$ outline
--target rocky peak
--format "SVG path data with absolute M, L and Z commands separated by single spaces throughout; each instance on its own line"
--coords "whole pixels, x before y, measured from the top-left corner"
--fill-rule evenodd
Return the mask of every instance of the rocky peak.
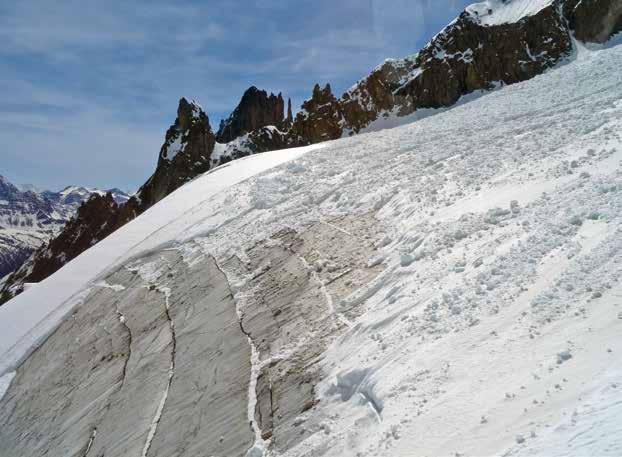
M 293 122 L 293 118 L 292 109 L 291 98 L 288 98 L 287 116 L 285 120 L 285 125 L 290 128 Z
M 179 102 L 177 114 L 176 124 L 183 133 L 188 130 L 195 124 L 209 125 L 209 121 L 208 117 L 199 104 L 193 100 L 189 101 L 184 97 L 182 97 Z
M 210 166 L 210 159 L 215 143 L 215 137 L 211 129 L 208 116 L 198 103 L 181 98 L 179 102 L 176 119 L 166 132 L 164 144 L 162 145 L 156 170 L 149 180 L 141 188 L 138 193 L 141 204 L 146 209 L 154 204 L 195 176 L 208 170 Z
M 318 83 L 314 87 L 311 98 L 303 102 L 301 111 L 297 113 L 296 117 L 288 135 L 292 145 L 305 145 L 338 138 L 342 136 L 343 128 L 343 118 L 339 102 L 335 97 L 332 92 L 330 84 L 326 84 L 323 89 Z
M 284 102 L 281 92 L 277 95 L 264 91 L 253 86 L 246 90 L 237 106 L 228 119 L 222 121 L 218 132 L 216 136 L 218 142 L 223 143 L 227 143 L 240 136 L 263 127 L 272 125 L 281 128 L 284 123 Z
M 324 88 L 321 88 L 319 84 L 316 83 L 313 89 L 312 98 L 308 100 L 303 103 L 303 108 L 307 110 L 315 108 L 332 102 L 336 100 L 332 92 L 331 86 L 327 83 Z

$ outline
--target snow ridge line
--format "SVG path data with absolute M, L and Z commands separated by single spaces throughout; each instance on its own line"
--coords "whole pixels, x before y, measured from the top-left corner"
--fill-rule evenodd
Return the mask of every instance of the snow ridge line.
M 165 299 L 165 314 L 169 322 L 171 333 L 171 342 L 172 346 L 171 351 L 171 363 L 168 378 L 168 382 L 151 424 L 151 426 L 142 452 L 141 457 L 147 457 L 149 451 L 154 437 L 157 431 L 168 396 L 175 372 L 176 339 L 174 323 L 170 315 L 170 305 L 169 301 L 170 293 L 170 288 L 164 287 L 156 287 L 156 290 L 164 295 Z
M 262 431 L 255 417 L 255 413 L 258 401 L 256 387 L 263 365 L 260 358 L 260 354 L 254 342 L 250 333 L 244 328 L 243 321 L 243 313 L 229 285 L 228 277 L 218 263 L 212 254 L 212 258 L 216 267 L 226 279 L 230 293 L 235 305 L 235 309 L 240 329 L 247 339 L 251 350 L 251 356 L 250 360 L 251 368 L 248 391 L 247 417 L 255 438 L 253 445 L 246 452 L 246 457 L 264 457 L 270 440 L 267 441 L 262 438 Z

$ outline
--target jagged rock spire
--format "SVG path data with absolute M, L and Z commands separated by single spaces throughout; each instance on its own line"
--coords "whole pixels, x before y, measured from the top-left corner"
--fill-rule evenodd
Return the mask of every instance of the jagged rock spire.
M 288 104 L 286 122 L 287 126 L 291 126 L 291 125 L 293 122 L 292 106 L 291 102 L 291 98 L 288 98 Z
M 277 95 L 261 90 L 252 85 L 243 95 L 238 105 L 229 117 L 222 123 L 216 136 L 219 143 L 227 143 L 244 134 L 266 126 L 272 125 L 278 127 L 282 127 L 284 120 L 284 102 L 281 92 Z
M 141 188 L 138 193 L 142 204 L 146 208 L 154 204 L 168 194 L 199 174 L 208 170 L 210 166 L 210 158 L 215 145 L 215 138 L 210 125 L 208 116 L 197 102 L 188 100 L 182 97 L 179 102 L 176 121 L 167 130 L 164 144 L 161 149 L 157 167 L 153 175 Z

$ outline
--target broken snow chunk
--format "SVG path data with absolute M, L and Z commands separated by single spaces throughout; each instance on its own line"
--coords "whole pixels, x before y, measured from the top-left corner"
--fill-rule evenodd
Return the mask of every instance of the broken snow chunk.
M 598 220 L 600 218 L 600 214 L 597 212 L 591 212 L 587 217 L 587 219 L 592 220 Z
M 505 209 L 497 207 L 489 210 L 483 220 L 487 223 L 495 225 L 502 221 L 505 218 L 513 212 L 509 209 Z
M 400 265 L 403 267 L 407 267 L 411 265 L 415 260 L 415 257 L 410 254 L 404 253 L 402 253 L 400 259 Z
M 581 217 L 577 215 L 574 215 L 569 221 L 569 222 L 571 225 L 580 226 L 583 224 L 583 221 Z
M 379 256 L 377 256 L 370 259 L 367 264 L 367 268 L 372 268 L 379 265 L 383 263 L 385 256 L 381 255 Z
M 516 442 L 519 444 L 521 444 L 525 442 L 525 440 L 524 436 L 519 434 L 519 435 L 516 436 Z
M 560 364 L 561 364 L 571 359 L 572 357 L 570 350 L 566 350 L 557 354 L 557 363 Z

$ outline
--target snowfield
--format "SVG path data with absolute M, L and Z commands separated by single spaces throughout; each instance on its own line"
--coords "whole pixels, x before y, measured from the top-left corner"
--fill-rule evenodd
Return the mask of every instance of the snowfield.
M 266 451 L 259 432 L 251 455 L 324 456 L 498 455 L 511 456 L 622 456 L 622 115 L 622 45 L 591 50 L 581 48 L 571 62 L 527 82 L 507 87 L 411 124 L 301 149 L 267 153 L 232 162 L 195 179 L 48 278 L 0 308 L 0 376 L 0 385 L 8 383 L 17 364 L 114 268 L 155 249 L 177 249 L 189 260 L 208 253 L 218 259 L 245 258 L 246 250 L 285 227 L 300 231 L 317 221 L 348 237 L 351 249 L 356 250 L 363 237 L 344 220 L 354 217 L 373 219 L 373 235 L 365 235 L 377 246 L 367 264 L 380 272 L 342 300 L 332 297 L 327 283 L 315 276 L 338 329 L 321 362 L 324 375 L 315 392 L 320 402 L 299 417 L 310 426 L 298 444 L 283 454 Z M 253 345 L 253 384 L 258 366 L 276 355 L 258 352 Z M 320 271 L 332 262 L 327 250 L 309 271 Z M 225 271 L 240 290 L 246 279 Z M 534 12 L 549 2 L 532 1 Z
M 517 22 L 526 17 L 534 15 L 543 9 L 553 4 L 553 0 L 487 0 L 483 2 L 473 4 L 467 7 L 466 11 L 482 24 L 488 26 L 504 24 Z

